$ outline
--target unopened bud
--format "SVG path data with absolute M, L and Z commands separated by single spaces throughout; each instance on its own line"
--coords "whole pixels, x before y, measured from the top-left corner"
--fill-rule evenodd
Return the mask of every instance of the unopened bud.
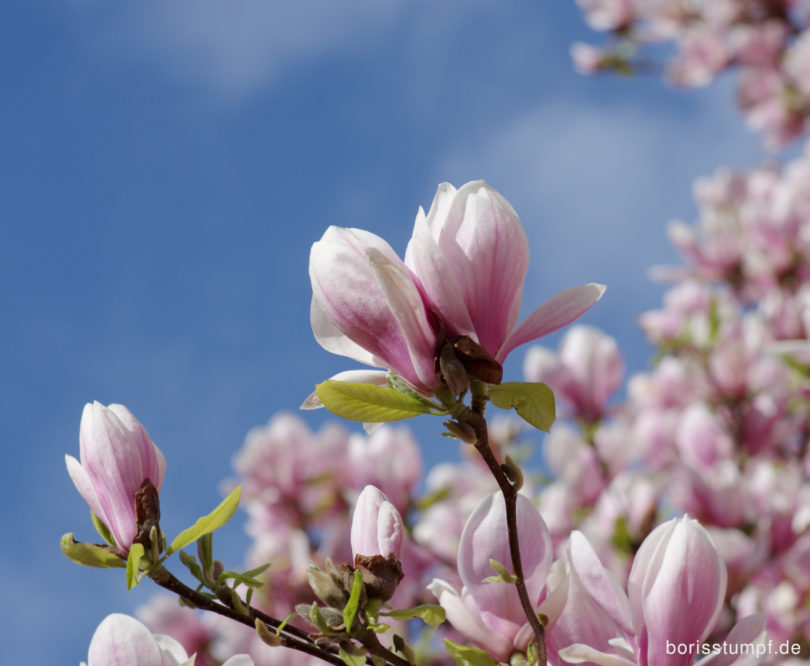
M 454 435 L 466 443 L 474 445 L 478 440 L 475 430 L 467 422 L 458 422 L 449 420 L 444 422 L 444 425 L 450 433 Z
M 327 559 L 326 570 L 321 569 L 313 565 L 311 565 L 307 573 L 307 577 L 310 587 L 318 598 L 326 605 L 340 609 L 344 608 L 349 598 L 349 594 L 338 571 L 329 559 Z
M 262 641 L 268 645 L 275 647 L 282 645 L 282 639 L 278 636 L 263 622 L 260 619 L 256 618 L 254 626 L 257 634 Z
M 524 479 L 522 471 L 518 465 L 508 456 L 505 456 L 505 462 L 500 466 L 510 484 L 514 489 L 519 490 L 523 485 Z

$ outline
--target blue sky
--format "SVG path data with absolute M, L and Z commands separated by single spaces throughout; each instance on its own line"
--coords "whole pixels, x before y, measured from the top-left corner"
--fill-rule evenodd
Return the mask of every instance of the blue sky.
M 585 320 L 617 336 L 633 370 L 643 368 L 650 354 L 634 322 L 639 313 L 660 303 L 661 288 L 645 279 L 650 265 L 675 261 L 663 229 L 671 217 L 693 218 L 692 182 L 724 165 L 751 166 L 764 156 L 733 107 L 731 81 L 690 95 L 670 90 L 656 80 L 585 79 L 574 72 L 567 52 L 572 40 L 593 39 L 572 2 L 486 2 L 479 0 L 294 0 L 141 0 L 137 2 L 8 0 L 0 6 L 0 75 L 5 97 L 0 109 L 0 227 L 3 239 L 0 266 L 0 427 L 6 459 L 0 471 L 4 532 L 0 545 L 0 569 L 7 573 L 0 623 L 8 663 L 78 664 L 98 623 L 109 611 L 130 611 L 153 591 L 125 592 L 122 576 L 73 566 L 57 549 L 61 533 L 92 538 L 88 512 L 64 471 L 64 453 L 78 454 L 78 425 L 85 401 L 123 402 L 141 419 L 166 455 L 169 467 L 162 497 L 165 531 L 175 533 L 219 502 L 219 485 L 248 429 L 283 409 L 295 410 L 316 382 L 352 364 L 320 350 L 309 331 L 308 251 L 329 224 L 370 229 L 403 253 L 418 206 L 429 206 L 438 183 L 484 178 L 511 200 L 527 228 L 533 254 L 523 302 L 526 311 L 565 286 L 592 281 L 607 283 L 609 292 Z M 417 425 L 429 461 L 457 455 L 428 423 Z M 246 543 L 236 524 L 218 545 L 236 566 Z M 507 376 L 519 379 L 522 351 L 507 365 Z M 315 428 L 325 415 L 305 414 Z

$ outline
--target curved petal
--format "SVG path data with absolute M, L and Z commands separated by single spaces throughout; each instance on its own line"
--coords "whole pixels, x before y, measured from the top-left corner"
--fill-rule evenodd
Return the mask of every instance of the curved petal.
M 135 447 L 139 454 L 139 460 L 141 464 L 141 478 L 140 483 L 146 478 L 150 479 L 158 491 L 161 489 L 166 467 L 165 457 L 160 450 L 152 441 L 145 427 L 123 404 L 111 404 L 106 408 L 114 414 L 130 433 L 130 446 Z
M 559 655 L 566 663 L 587 663 L 598 664 L 602 666 L 636 666 L 635 662 L 620 656 L 599 651 L 593 648 L 583 644 L 576 644 L 560 650 Z
M 459 282 L 464 292 L 466 306 L 471 318 L 480 344 L 491 354 L 495 354 L 516 322 L 520 308 L 523 283 L 528 267 L 529 254 L 525 230 L 510 203 L 482 180 L 464 184 L 455 194 L 452 203 L 438 232 L 438 244 L 448 264 L 459 276 Z
M 462 635 L 476 643 L 480 647 L 486 650 L 496 659 L 500 661 L 506 661 L 513 651 L 513 646 L 511 641 L 501 635 L 486 628 L 471 612 L 455 589 L 442 579 L 435 579 L 426 587 L 435 596 L 446 613 L 447 621 Z
M 350 358 L 364 364 L 379 367 L 383 364 L 370 352 L 353 341 L 338 329 L 329 318 L 317 298 L 313 295 L 310 311 L 310 320 L 315 339 L 324 349 L 332 353 Z
M 88 656 L 88 666 L 131 666 L 135 663 L 139 666 L 163 666 L 163 654 L 153 636 L 146 626 L 134 618 L 123 614 L 115 613 L 106 617 L 98 626 L 91 640 Z
M 93 512 L 106 526 L 107 520 L 95 489 L 87 473 L 76 458 L 69 455 L 65 455 L 65 460 L 68 473 L 77 490 Z
M 437 343 L 437 337 L 431 325 L 421 296 L 408 270 L 401 261 L 393 262 L 375 248 L 369 248 L 366 253 L 375 277 L 389 307 L 401 330 L 401 339 L 405 347 L 394 345 L 384 350 L 393 370 L 412 385 L 428 394 L 439 385 L 440 381 L 435 370 L 435 359 Z M 401 353 L 407 350 L 407 357 L 399 358 L 391 355 Z
M 495 574 L 489 560 L 494 560 L 512 571 L 506 520 L 505 504 L 501 493 L 494 493 L 480 502 L 466 522 L 459 544 L 458 570 L 467 592 L 474 600 L 483 621 L 487 626 L 513 640 L 526 621 L 515 586 L 505 583 L 486 583 L 485 579 Z M 517 495 L 517 519 L 521 553 L 527 590 L 534 606 L 538 606 L 544 590 L 545 580 L 551 564 L 552 550 L 548 530 L 536 507 L 524 495 Z
M 225 662 L 221 666 L 254 666 L 254 661 L 249 655 L 245 654 L 239 654 L 231 657 Z
M 464 292 L 458 280 L 457 274 L 446 260 L 430 230 L 424 216 L 421 210 L 416 219 L 413 234 L 407 248 L 405 263 L 415 274 L 432 307 L 440 318 L 447 336 L 468 335 L 475 337 L 475 329 L 465 303 Z
M 496 360 L 502 363 L 508 354 L 516 347 L 551 333 L 574 321 L 590 309 L 602 296 L 606 288 L 604 285 L 593 283 L 567 288 L 549 299 L 535 309 L 517 328 L 513 329 L 496 354 Z
M 764 615 L 756 614 L 741 619 L 731 630 L 722 645 L 760 645 L 764 643 L 767 635 L 767 619 Z M 744 653 L 741 649 L 727 651 L 731 654 L 714 653 L 696 662 L 695 666 L 729 666 L 733 663 L 738 666 L 759 664 L 760 658 L 754 654 L 750 654 L 747 659 L 737 656 Z
M 164 666 L 184 666 L 189 663 L 190 659 L 182 645 L 178 641 L 172 637 L 164 634 L 156 634 L 152 637 L 163 654 L 163 660 Z M 191 663 L 193 666 L 193 657 Z
M 605 613 L 625 636 L 633 634 L 633 626 L 629 600 L 619 584 L 603 566 L 592 546 L 583 533 L 575 530 L 570 536 L 567 553 L 573 574 L 577 577 L 578 582 L 594 604 Z

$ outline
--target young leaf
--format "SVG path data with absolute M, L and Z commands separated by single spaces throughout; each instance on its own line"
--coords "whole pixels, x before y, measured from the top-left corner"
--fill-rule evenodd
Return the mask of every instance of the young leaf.
M 218 529 L 227 523 L 233 515 L 238 507 L 242 486 L 238 486 L 209 514 L 198 519 L 191 527 L 184 530 L 174 539 L 167 551 L 167 556 L 193 542 L 201 537 Z
M 91 511 L 91 519 L 97 531 L 104 541 L 110 546 L 115 547 L 116 543 L 111 533 L 105 524 Z
M 450 655 L 456 662 L 460 666 L 497 666 L 497 662 L 486 652 L 477 648 L 461 645 L 453 642 L 448 639 L 444 639 L 445 648 Z
M 73 533 L 68 533 L 63 535 L 60 541 L 60 546 L 64 554 L 71 560 L 84 566 L 88 566 L 98 568 L 105 568 L 126 567 L 125 563 L 123 559 L 106 548 L 95 544 L 75 541 Z
M 508 571 L 504 565 L 494 559 L 490 559 L 489 562 L 490 566 L 498 573 L 498 577 L 493 577 L 496 581 L 514 584 L 517 580 L 516 576 Z
M 202 583 L 204 582 L 202 570 L 195 557 L 186 553 L 185 551 L 180 551 L 179 556 L 182 563 L 188 568 L 190 572 L 196 579 Z
M 445 609 L 438 605 L 427 604 L 407 609 L 398 609 L 383 613 L 382 614 L 389 617 L 400 620 L 406 620 L 416 618 L 422 619 L 425 623 L 434 628 L 438 627 L 438 625 L 445 621 L 446 617 Z
M 388 422 L 402 420 L 433 411 L 421 400 L 400 392 L 392 388 L 387 388 L 371 384 L 366 384 L 328 380 L 316 386 L 316 393 L 327 409 L 338 416 L 351 420 L 365 422 Z
M 339 649 L 339 656 L 344 663 L 348 666 L 364 666 L 365 662 L 365 655 L 351 655 L 346 652 L 342 649 Z
M 542 383 L 516 382 L 507 382 L 496 386 L 490 386 L 488 395 L 492 403 L 499 408 L 508 409 L 514 407 L 519 415 L 529 423 L 539 429 L 548 432 L 555 419 L 555 403 L 553 393 L 549 387 Z
M 254 569 L 242 573 L 229 571 L 224 571 L 218 578 L 217 582 L 220 583 L 232 578 L 236 582 L 243 584 L 250 588 L 256 588 L 264 586 L 264 582 L 256 577 L 265 571 L 272 563 L 267 563 Z
M 355 571 L 354 574 L 352 587 L 349 599 L 346 604 L 343 610 L 343 615 L 346 632 L 351 633 L 351 629 L 357 613 L 361 593 L 363 589 L 363 579 L 361 571 Z
M 131 546 L 126 563 L 126 575 L 127 589 L 130 590 L 140 582 L 139 577 L 140 563 L 145 553 L 143 545 L 139 543 L 135 543 Z

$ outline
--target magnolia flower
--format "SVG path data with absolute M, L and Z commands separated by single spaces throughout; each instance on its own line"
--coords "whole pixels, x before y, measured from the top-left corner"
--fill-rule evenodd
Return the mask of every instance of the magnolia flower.
M 447 183 L 440 185 L 428 214 L 420 208 L 404 263 L 382 238 L 361 230 L 330 227 L 311 250 L 309 269 L 313 290 L 311 321 L 316 339 L 325 349 L 369 365 L 390 369 L 422 394 L 429 395 L 443 382 L 436 372 L 435 361 L 440 343 L 446 338 L 468 336 L 501 364 L 513 348 L 557 330 L 578 318 L 600 298 L 606 287 L 594 283 L 566 289 L 542 304 L 516 327 L 528 264 L 528 247 L 525 232 L 512 207 L 500 194 L 481 181 L 474 181 L 457 190 Z
M 367 485 L 360 494 L 355 506 L 351 528 L 351 543 L 353 557 L 380 555 L 384 557 L 392 556 L 399 558 L 401 552 L 404 530 L 402 518 L 397 510 L 376 486 Z
M 558 355 L 538 345 L 529 349 L 524 364 L 525 377 L 530 381 L 546 383 L 554 390 L 555 396 L 571 405 L 575 416 L 589 422 L 598 421 L 606 410 L 606 405 L 610 397 L 620 386 L 624 373 L 624 364 L 616 340 L 595 328 L 582 325 L 577 325 L 570 328 L 562 339 Z
M 152 634 L 147 627 L 135 618 L 122 614 L 115 613 L 107 616 L 98 626 L 91 640 L 88 655 L 88 662 L 81 666 L 194 666 L 195 658 L 193 654 L 190 658 L 179 642 L 167 635 Z M 226 661 L 222 666 L 253 666 L 253 661 L 248 655 L 235 655 Z
M 135 494 L 147 478 L 159 492 L 162 483 L 166 464 L 164 456 L 152 441 L 144 427 L 125 406 L 114 404 L 107 407 L 98 402 L 85 404 L 80 427 L 80 462 L 70 455 L 65 456 L 68 472 L 77 489 L 90 507 L 92 512 L 109 530 L 115 541 L 118 554 L 126 556 L 135 538 L 137 530 L 135 506 Z
M 716 624 L 724 603 L 727 578 L 726 569 L 708 533 L 698 522 L 687 516 L 662 523 L 645 539 L 636 555 L 629 578 L 627 595 L 604 568 L 586 537 L 580 532 L 572 532 L 566 555 L 569 582 L 566 606 L 552 628 L 549 641 L 549 653 L 568 663 L 591 663 L 606 666 L 686 666 L 693 663 L 694 654 L 673 654 L 671 645 L 695 645 L 705 640 Z M 726 638 L 727 643 L 751 643 L 762 639 L 765 624 L 762 616 L 742 619 Z M 725 664 L 713 655 L 703 663 Z
M 493 560 L 506 568 L 507 572 L 512 572 L 504 498 L 499 492 L 485 498 L 470 515 L 461 537 L 458 554 L 458 572 L 464 585 L 460 594 L 446 580 L 434 579 L 428 588 L 437 598 L 446 612 L 448 620 L 456 630 L 482 648 L 498 661 L 508 661 L 511 654 L 516 651 L 525 653 L 533 635 L 522 608 L 516 588 L 512 583 L 485 581 L 497 574 L 491 564 Z M 548 530 L 536 507 L 524 495 L 517 495 L 517 520 L 524 577 L 530 600 L 535 609 L 553 615 L 549 604 L 540 605 L 553 595 L 547 594 L 546 581 L 551 567 L 552 549 Z
M 402 564 L 400 560 L 402 553 L 404 530 L 403 522 L 399 513 L 382 492 L 374 486 L 367 485 L 361 493 L 356 503 L 351 526 L 351 543 L 354 565 L 362 574 L 366 592 L 369 597 L 387 600 L 392 597 L 403 577 Z

